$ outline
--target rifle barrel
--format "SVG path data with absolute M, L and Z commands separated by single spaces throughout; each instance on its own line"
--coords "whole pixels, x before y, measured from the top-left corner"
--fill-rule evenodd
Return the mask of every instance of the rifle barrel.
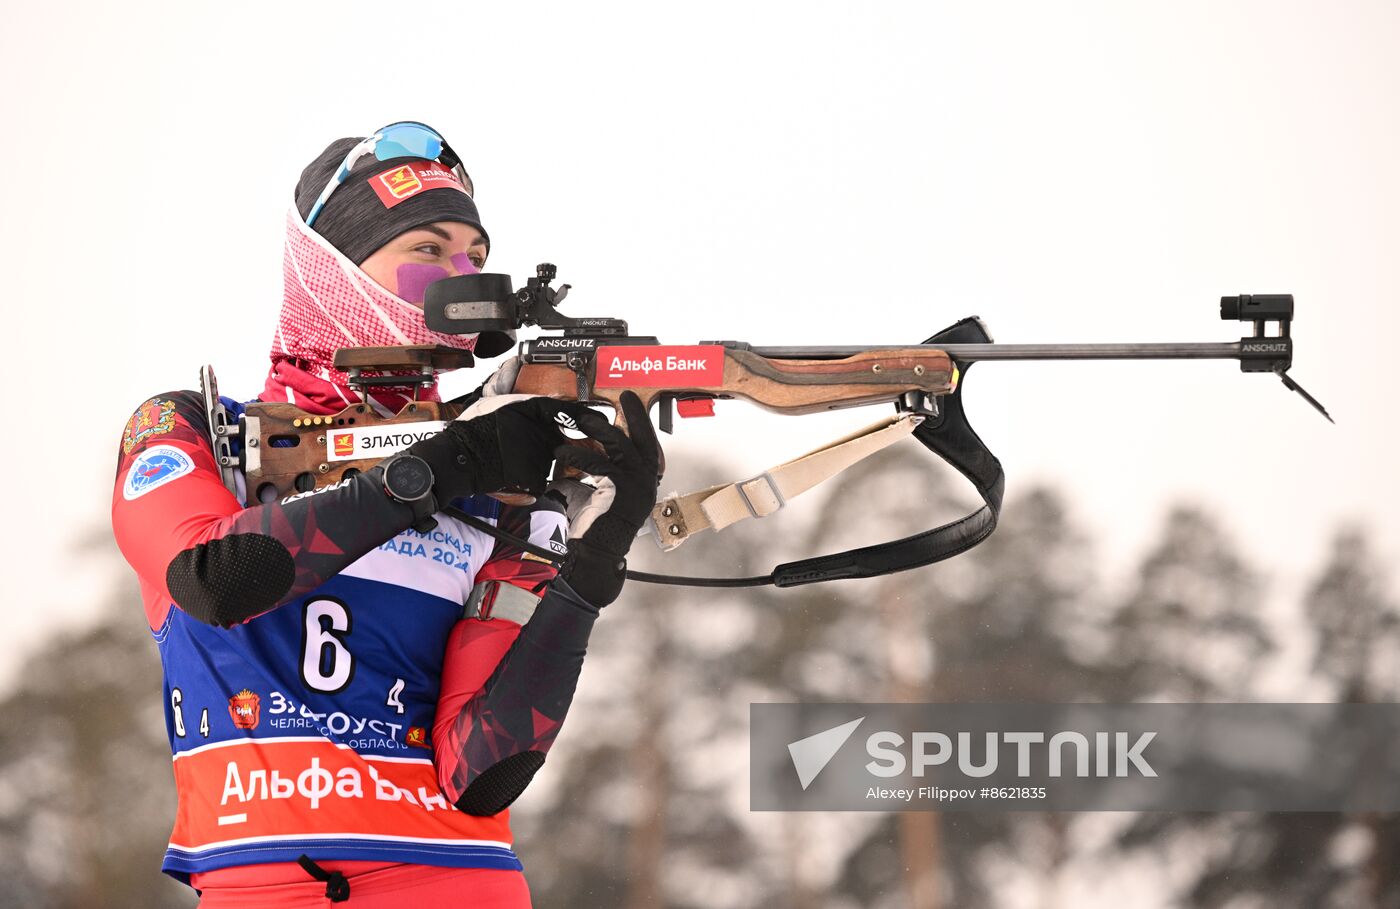
M 851 346 L 797 346 L 749 347 L 754 354 L 773 359 L 838 359 L 873 350 L 893 350 L 924 346 L 945 351 L 955 360 L 963 362 L 1002 360 L 1164 360 L 1187 359 L 1241 359 L 1241 343 L 1139 343 L 1067 344 L 1001 344 L 995 343 Z

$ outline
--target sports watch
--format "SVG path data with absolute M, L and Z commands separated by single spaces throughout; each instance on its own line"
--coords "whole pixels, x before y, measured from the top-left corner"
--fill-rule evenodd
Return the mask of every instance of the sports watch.
M 425 460 L 414 455 L 399 453 L 388 458 L 380 464 L 382 488 L 388 497 L 412 507 L 414 515 L 413 529 L 423 533 L 437 526 L 433 516 L 438 508 L 433 493 L 434 476 L 430 466 Z

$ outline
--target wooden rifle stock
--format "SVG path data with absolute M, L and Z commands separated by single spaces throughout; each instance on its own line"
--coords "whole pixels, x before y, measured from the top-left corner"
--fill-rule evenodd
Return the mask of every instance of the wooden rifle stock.
M 638 384 L 598 386 L 598 358 L 591 359 L 581 374 L 562 363 L 524 363 L 513 386 L 516 393 L 541 395 L 613 406 L 617 425 L 626 428 L 618 402 L 623 391 L 633 390 L 648 408 L 664 396 L 685 399 L 743 399 L 776 413 L 798 415 L 856 406 L 896 402 L 912 391 L 938 397 L 951 393 L 957 384 L 956 368 L 947 353 L 935 347 L 913 347 L 865 351 L 838 359 L 797 359 L 764 357 L 743 348 L 723 347 L 722 381 L 718 384 L 672 384 L 643 378 Z

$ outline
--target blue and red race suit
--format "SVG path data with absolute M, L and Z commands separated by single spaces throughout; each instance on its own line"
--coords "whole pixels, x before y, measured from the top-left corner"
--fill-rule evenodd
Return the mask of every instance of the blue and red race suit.
M 165 714 L 178 793 L 178 813 L 162 870 L 201 889 L 247 880 L 251 865 L 271 872 L 254 881 L 307 881 L 299 855 L 347 872 L 381 872 L 402 865 L 485 870 L 519 876 L 506 808 L 542 763 L 570 704 L 596 609 L 572 592 L 550 565 L 442 513 L 432 531 L 412 531 L 412 509 L 389 498 L 368 473 L 317 492 L 250 507 L 224 487 L 210 442 L 203 398 L 192 391 L 156 395 L 137 408 L 123 435 L 111 512 L 117 543 L 140 579 L 146 613 L 164 668 Z M 547 501 L 522 509 L 483 496 L 454 501 L 459 508 L 543 547 L 563 539 L 566 518 Z M 506 583 L 542 596 L 525 626 L 503 618 L 463 618 L 463 605 L 475 584 Z M 243 603 L 252 617 L 221 627 L 206 620 Z

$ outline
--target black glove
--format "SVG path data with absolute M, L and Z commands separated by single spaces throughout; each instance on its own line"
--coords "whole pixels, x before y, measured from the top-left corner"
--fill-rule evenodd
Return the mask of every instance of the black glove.
M 443 504 L 457 497 L 506 491 L 539 495 L 544 491 L 555 450 L 564 440 L 561 419 L 573 418 L 570 423 L 591 412 L 582 404 L 543 397 L 531 397 L 510 403 L 471 419 L 451 421 L 440 434 L 410 445 L 405 452 L 427 460 L 434 474 L 434 490 L 438 503 Z
M 599 608 L 616 600 L 625 579 L 626 554 L 656 502 L 660 470 L 660 446 L 646 410 L 635 392 L 623 392 L 620 402 L 630 436 L 609 423 L 607 419 L 593 410 L 574 414 L 580 430 L 603 445 L 606 456 L 588 448 L 564 445 L 553 453 L 561 466 L 573 467 L 592 476 L 609 478 L 615 486 L 615 497 L 609 509 L 584 530 L 581 536 L 568 542 L 568 556 L 559 573 L 580 596 Z

